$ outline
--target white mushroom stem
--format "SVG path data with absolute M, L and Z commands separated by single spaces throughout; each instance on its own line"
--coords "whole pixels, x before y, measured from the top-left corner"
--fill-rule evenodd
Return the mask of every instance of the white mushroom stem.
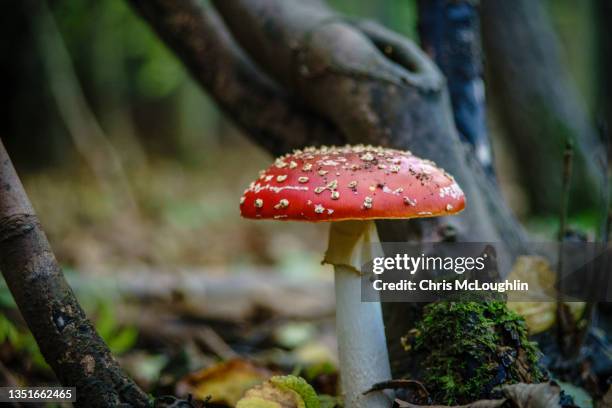
M 361 302 L 361 266 L 370 260 L 373 246 L 379 242 L 373 221 L 344 221 L 331 223 L 329 243 L 324 262 L 335 265 L 336 320 L 342 390 L 344 395 L 344 406 L 354 408 L 389 408 L 392 403 L 384 392 L 374 392 L 367 395 L 362 395 L 376 383 L 391 379 L 391 375 L 380 302 Z

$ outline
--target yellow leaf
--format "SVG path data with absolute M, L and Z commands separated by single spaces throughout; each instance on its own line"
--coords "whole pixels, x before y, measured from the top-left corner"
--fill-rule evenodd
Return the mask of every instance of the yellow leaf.
M 216 364 L 210 367 L 188 375 L 179 381 L 177 385 L 177 395 L 184 395 L 191 394 L 198 399 L 204 399 L 211 395 L 210 402 L 232 406 L 236 406 L 237 402 L 241 399 L 246 391 L 272 377 L 275 373 L 264 367 L 259 366 L 252 362 L 242 359 L 235 359 Z
M 553 326 L 556 320 L 556 296 L 555 288 L 556 274 L 551 268 L 549 262 L 541 256 L 520 256 L 515 263 L 512 270 L 507 279 L 511 281 L 516 279 L 528 283 L 530 295 L 541 297 L 544 301 L 516 301 L 526 296 L 518 292 L 508 291 L 508 308 L 524 317 L 530 334 L 536 334 L 547 330 Z M 581 302 L 566 302 L 576 320 L 584 313 L 585 303 Z

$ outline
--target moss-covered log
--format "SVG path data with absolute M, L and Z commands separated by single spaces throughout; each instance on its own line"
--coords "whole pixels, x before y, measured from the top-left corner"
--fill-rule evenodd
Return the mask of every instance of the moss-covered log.
M 495 388 L 501 385 L 521 382 L 530 383 L 544 381 L 545 375 L 538 366 L 538 350 L 536 344 L 528 340 L 526 326 L 523 318 L 508 309 L 504 301 L 470 302 L 442 302 L 429 304 L 424 309 L 423 317 L 418 323 L 402 340 L 404 347 L 418 362 L 421 378 L 435 403 L 454 405 L 492 397 Z

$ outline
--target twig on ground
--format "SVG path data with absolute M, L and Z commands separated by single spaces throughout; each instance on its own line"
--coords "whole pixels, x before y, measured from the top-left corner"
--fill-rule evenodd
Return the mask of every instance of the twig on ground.
M 567 140 L 563 158 L 562 179 L 562 188 L 560 201 L 559 218 L 559 227 L 557 240 L 558 244 L 557 275 L 556 285 L 557 293 L 557 307 L 556 311 L 557 319 L 557 340 L 560 350 L 563 355 L 575 354 L 574 334 L 576 331 L 576 322 L 563 298 L 563 289 L 564 259 L 565 255 L 564 250 L 564 244 L 566 237 L 568 209 L 573 163 L 573 148 L 571 140 Z

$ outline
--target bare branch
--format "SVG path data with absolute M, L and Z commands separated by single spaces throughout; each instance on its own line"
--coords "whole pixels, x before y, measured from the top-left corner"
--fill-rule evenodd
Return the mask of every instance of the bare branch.
M 98 407 L 118 406 L 120 402 L 128 402 L 136 406 L 147 406 L 148 398 L 123 372 L 85 314 L 65 279 L 30 203 L 8 156 L 0 140 L 0 269 L 25 321 L 36 339 L 42 353 L 62 384 L 66 386 L 77 386 L 77 406 Z

